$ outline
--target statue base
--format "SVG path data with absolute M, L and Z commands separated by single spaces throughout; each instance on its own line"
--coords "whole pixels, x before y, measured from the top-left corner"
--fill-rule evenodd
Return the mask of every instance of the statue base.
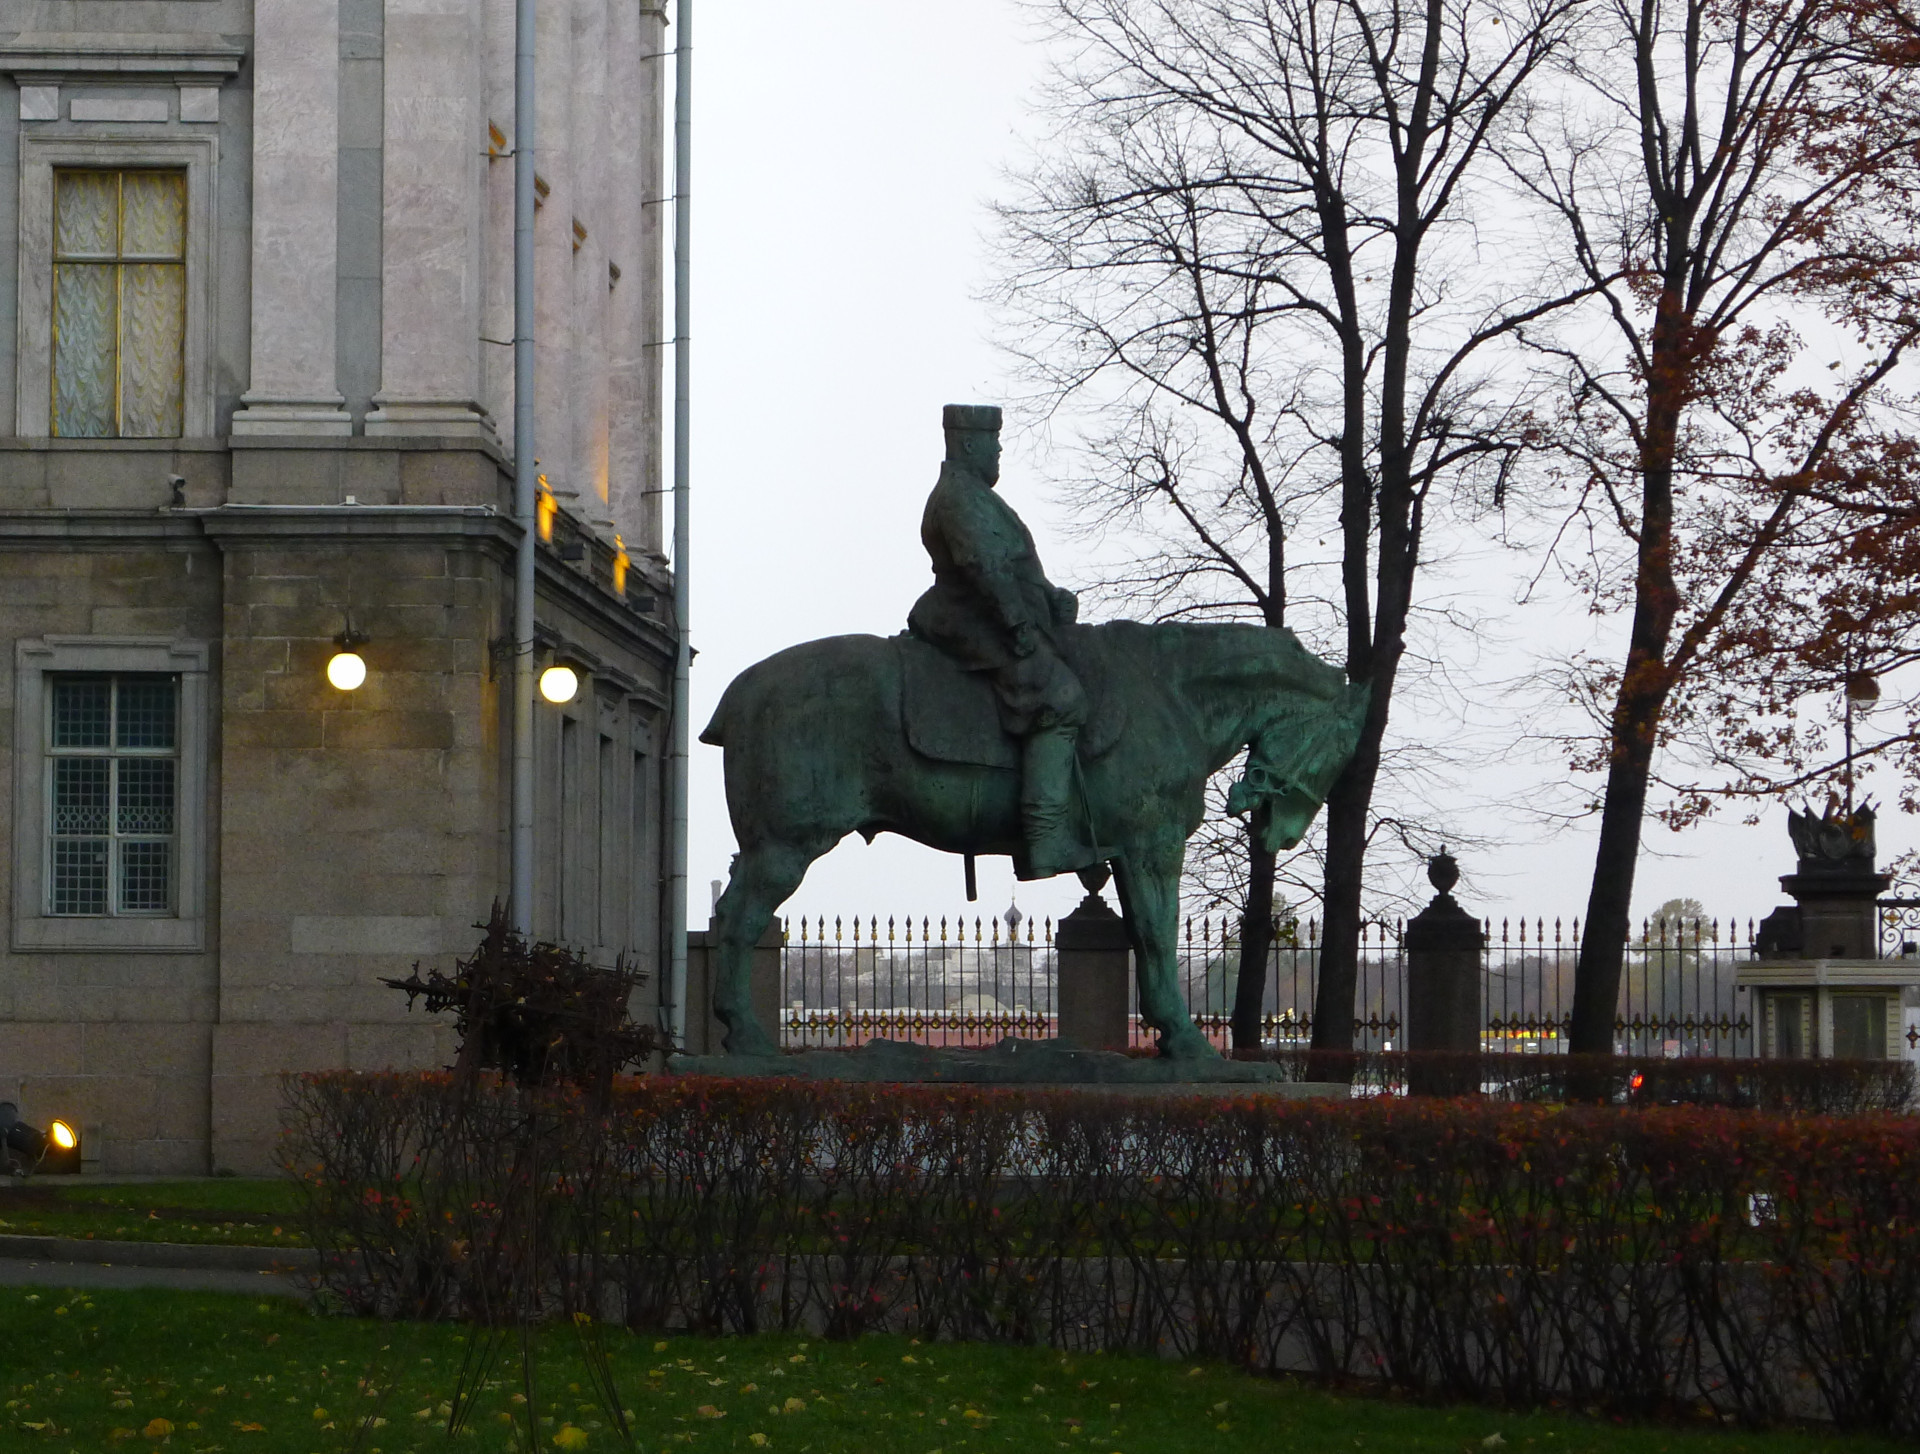
M 1031 1040 L 1008 1037 L 992 1048 L 959 1050 L 937 1049 L 911 1042 L 874 1039 L 855 1050 L 816 1050 L 765 1056 L 704 1055 L 671 1057 L 667 1063 L 668 1074 L 766 1078 L 782 1077 L 821 1081 L 999 1085 L 1226 1095 L 1253 1093 L 1289 1098 L 1347 1098 L 1351 1091 L 1346 1084 L 1286 1080 L 1283 1068 L 1272 1063 L 1208 1059 L 1139 1058 L 1117 1052 L 1078 1049 L 1054 1040 Z

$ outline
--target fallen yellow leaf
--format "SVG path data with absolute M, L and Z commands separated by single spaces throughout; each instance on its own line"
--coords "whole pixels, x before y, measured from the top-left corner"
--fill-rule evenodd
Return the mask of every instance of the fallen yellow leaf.
M 696 1409 L 697 1416 L 707 1419 L 720 1419 L 726 1416 L 725 1411 L 721 1410 L 710 1404 L 703 1404 Z
M 585 1448 L 589 1440 L 588 1434 L 582 1429 L 569 1423 L 561 1426 L 552 1437 L 551 1443 L 555 1448 L 565 1450 L 576 1450 Z

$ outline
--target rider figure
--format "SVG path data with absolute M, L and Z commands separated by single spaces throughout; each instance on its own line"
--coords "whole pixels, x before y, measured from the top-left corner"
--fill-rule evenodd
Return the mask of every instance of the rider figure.
M 1086 843 L 1071 820 L 1070 801 L 1076 737 L 1088 713 L 1085 689 L 1059 652 L 1059 634 L 1076 620 L 1077 597 L 1044 577 L 1031 535 L 1017 514 L 993 490 L 999 479 L 1001 410 L 995 406 L 947 405 L 943 411 L 947 456 L 923 514 L 920 536 L 933 564 L 935 583 L 916 602 L 909 615 L 909 629 L 956 659 L 965 670 L 991 673 L 1004 729 L 1023 740 L 1021 810 L 1027 853 L 1022 878 L 1039 878 L 1090 867 L 1112 856 L 1111 851 Z

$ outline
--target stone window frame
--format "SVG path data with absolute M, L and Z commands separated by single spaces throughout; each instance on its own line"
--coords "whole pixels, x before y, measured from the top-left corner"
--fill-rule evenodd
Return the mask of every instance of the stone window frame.
M 33 131 L 22 132 L 20 147 L 17 338 L 16 435 L 26 438 L 51 439 L 54 171 L 66 168 L 185 170 L 187 191 L 186 284 L 181 440 L 206 439 L 215 435 L 215 306 L 214 273 L 218 143 L 213 135 L 189 135 L 101 137 Z
M 206 642 L 168 638 L 48 636 L 16 642 L 15 667 L 12 948 L 24 951 L 202 952 L 206 942 L 206 861 L 205 799 L 210 748 L 209 689 L 211 646 Z M 49 915 L 45 910 L 46 820 L 46 676 L 50 673 L 161 673 L 179 677 L 176 909 L 172 916 L 78 917 Z

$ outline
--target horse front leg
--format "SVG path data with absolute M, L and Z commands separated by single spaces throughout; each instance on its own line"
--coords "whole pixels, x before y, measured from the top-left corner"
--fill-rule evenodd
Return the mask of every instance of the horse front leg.
M 1130 854 L 1115 862 L 1118 889 L 1134 945 L 1139 1006 L 1144 1019 L 1158 1033 L 1160 1056 L 1177 1059 L 1218 1059 L 1220 1053 L 1193 1023 L 1178 988 L 1177 953 L 1179 907 L 1178 890 L 1184 858 L 1183 842 L 1169 850 Z
M 764 844 L 738 853 L 733 863 L 727 887 L 716 904 L 714 913 L 716 966 L 712 992 L 713 1012 L 726 1028 L 725 1049 L 729 1055 L 765 1056 L 779 1054 L 779 1044 L 756 1019 L 751 1000 L 752 952 L 776 909 L 796 890 L 817 854 L 783 844 Z

